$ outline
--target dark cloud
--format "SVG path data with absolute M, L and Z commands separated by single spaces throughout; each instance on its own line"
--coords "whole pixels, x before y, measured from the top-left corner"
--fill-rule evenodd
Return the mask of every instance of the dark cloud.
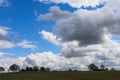
M 104 50 L 103 44 L 110 45 L 114 43 L 110 38 L 109 34 L 112 35 L 120 35 L 120 18 L 120 14 L 116 14 L 108 9 L 104 8 L 100 10 L 95 11 L 79 10 L 75 12 L 71 13 L 67 13 L 69 14 L 69 16 L 65 15 L 63 19 L 63 16 L 61 19 L 60 15 L 61 17 L 64 13 L 62 15 L 58 12 L 65 12 L 59 9 L 59 11 L 56 11 L 55 7 L 52 12 L 41 16 L 48 18 L 47 19 L 47 20 L 51 19 L 56 21 L 56 24 L 54 26 L 54 30 L 56 34 L 56 36 L 62 39 L 62 41 L 66 43 L 67 42 L 77 41 L 78 42 L 78 46 L 74 45 L 76 43 L 74 43 L 70 46 L 61 46 L 63 47 L 61 51 L 61 55 L 62 55 L 68 58 L 75 57 L 85 57 L 89 55 L 86 53 L 93 53 L 97 52 L 102 54 L 98 55 L 96 55 L 96 58 L 101 60 L 102 59 L 107 59 L 107 57 L 101 56 L 106 52 L 103 52 Z M 56 16 L 46 17 L 49 14 L 53 15 L 57 14 Z M 106 49 L 109 51 L 110 50 L 109 45 Z M 93 45 L 99 45 L 102 47 L 97 47 Z M 89 46 L 91 46 L 90 48 L 86 48 Z M 120 45 L 117 42 L 118 46 Z M 99 50 L 102 48 L 103 50 Z M 105 44 L 108 43 L 110 44 Z M 57 20 L 56 18 L 57 16 Z M 68 43 L 67 45 L 69 45 Z M 116 44 L 115 46 L 117 46 Z M 95 56 L 94 54 L 93 56 Z M 71 47 L 72 46 L 74 47 Z M 92 49 L 93 48 L 95 49 Z M 115 51 L 116 53 L 116 50 Z
M 55 28 L 55 33 L 56 31 L 57 35 L 63 39 L 63 41 L 72 41 L 76 40 L 79 41 L 80 45 L 87 45 L 94 44 L 98 44 L 106 42 L 105 37 L 104 37 L 106 33 L 118 35 L 120 35 L 120 21 L 119 14 L 115 15 L 114 13 L 110 12 L 103 14 L 102 13 L 104 12 L 100 11 L 102 12 L 97 11 L 99 12 L 94 11 L 90 12 L 91 11 L 79 11 L 75 13 L 71 13 L 72 16 L 68 17 L 70 18 L 62 19 L 56 22 L 56 24 L 54 28 Z
M 11 40 L 9 36 L 6 36 L 0 35 L 0 40 L 4 40 L 10 42 L 12 42 L 12 38 Z
M 62 37 L 62 39 L 66 41 L 66 40 L 68 41 L 72 41 L 76 40 L 80 42 L 81 45 L 94 44 L 100 43 L 104 42 L 103 36 L 104 38 L 104 32 L 103 28 L 97 27 L 98 26 L 94 24 L 87 20 L 81 19 L 81 18 L 77 16 L 78 17 L 74 17 L 64 20 L 62 20 L 58 22 L 57 23 L 55 27 L 55 30 L 57 34 L 61 37 Z

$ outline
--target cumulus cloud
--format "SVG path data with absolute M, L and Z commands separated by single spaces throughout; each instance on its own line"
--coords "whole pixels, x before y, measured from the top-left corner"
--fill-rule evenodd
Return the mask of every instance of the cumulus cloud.
M 15 40 L 10 37 L 10 30 L 11 32 L 10 28 L 4 26 L 0 26 L 0 49 L 7 48 L 12 48 L 18 46 L 22 47 L 23 48 L 33 48 L 31 49 L 36 48 L 38 47 L 34 45 L 33 45 L 31 41 L 25 40 L 20 40 L 22 41 Z
M 113 67 L 119 69 L 120 63 L 120 52 L 119 47 L 120 49 L 120 42 L 116 40 L 112 40 L 111 36 L 114 34 L 115 35 L 120 35 L 120 31 L 119 33 L 120 27 L 120 15 L 118 11 L 116 15 L 113 10 L 114 8 L 117 9 L 120 7 L 118 7 L 119 1 L 117 0 L 116 1 L 110 0 L 106 0 L 107 3 L 105 7 L 101 9 L 93 11 L 83 10 L 79 9 L 76 11 L 71 13 L 69 12 L 60 10 L 59 8 L 55 6 L 50 9 L 50 13 L 48 13 L 44 15 L 39 15 L 38 20 L 43 20 L 41 19 L 47 20 L 51 19 L 56 21 L 56 23 L 54 26 L 54 30 L 56 34 L 54 34 L 50 32 L 42 31 L 38 33 L 42 35 L 43 39 L 47 40 L 52 43 L 57 45 L 61 44 L 61 39 L 62 41 L 62 47 L 61 51 L 57 54 L 51 53 L 53 52 L 34 53 L 27 55 L 29 56 L 16 58 L 15 59 L 11 58 L 2 59 L 0 62 L 0 66 L 4 61 L 4 65 L 8 66 L 14 63 L 15 63 L 22 67 L 31 66 L 36 66 L 36 65 L 40 67 L 42 66 L 49 67 L 53 70 L 63 70 L 74 69 L 87 70 L 87 66 L 91 63 L 94 63 L 98 65 L 98 66 L 102 64 L 108 67 Z M 51 0 L 50 2 L 59 3 L 67 3 L 73 7 L 77 7 L 78 8 L 82 6 L 87 6 L 92 5 L 90 6 L 95 6 L 100 3 L 101 3 L 102 0 L 96 0 L 91 2 L 83 0 L 79 1 L 67 0 Z M 0 33 L 3 37 L 6 33 L 2 31 L 1 31 Z M 47 0 L 38 0 L 41 2 L 43 1 L 48 3 L 49 1 Z M 21 44 L 27 43 L 25 41 Z M 60 42 L 59 40 L 58 38 L 60 38 Z
M 42 38 L 56 45 L 60 45 L 62 43 L 60 41 L 62 40 L 60 38 L 56 38 L 58 37 L 52 33 L 48 32 L 47 32 L 43 30 L 44 31 L 39 32 L 40 35 L 42 35 Z
M 9 66 L 10 65 L 14 64 L 14 63 L 18 65 L 22 68 L 24 68 L 28 66 L 37 66 L 42 67 L 42 66 L 51 68 L 53 70 L 67 70 L 69 69 L 78 70 L 82 69 L 80 70 L 87 68 L 84 66 L 88 64 L 81 62 L 80 63 L 81 59 L 79 58 L 73 58 L 75 59 L 71 58 L 69 59 L 59 55 L 60 54 L 55 54 L 51 52 L 45 52 L 41 53 L 29 54 L 29 55 L 25 57 L 11 58 L 2 59 L 0 62 L 0 65 L 4 65 L 6 68 L 7 70 Z M 88 61 L 87 59 L 86 61 Z
M 112 59 L 110 60 L 117 58 L 119 58 L 119 54 L 120 50 L 119 52 L 120 43 L 116 41 L 111 40 L 110 36 L 106 35 L 108 38 L 106 43 L 98 44 L 83 46 L 79 46 L 79 42 L 75 41 L 69 42 L 64 44 L 61 51 L 60 55 L 64 56 L 68 58 L 77 57 L 82 57 L 80 58 L 88 56 L 93 56 L 97 58 L 98 59 L 103 60 L 103 61 L 107 59 L 107 60 Z
M 43 19 L 46 20 L 53 20 L 56 22 L 54 26 L 54 28 L 55 36 L 61 38 L 62 44 L 62 48 L 59 54 L 59 56 L 61 56 L 65 58 L 67 60 L 76 60 L 75 62 L 80 64 L 78 65 L 86 66 L 90 63 L 94 63 L 99 65 L 102 64 L 109 66 L 118 68 L 119 65 L 120 67 L 120 63 L 119 60 L 120 60 L 119 56 L 120 50 L 119 51 L 120 44 L 118 40 L 113 40 L 111 36 L 116 35 L 120 36 L 120 31 L 119 33 L 120 27 L 120 14 L 118 10 L 119 10 L 119 1 L 117 0 L 113 2 L 112 0 L 103 0 L 107 3 L 106 4 L 103 8 L 96 10 L 91 10 L 93 11 L 78 9 L 77 11 L 73 12 L 69 12 L 65 11 L 68 15 L 64 15 L 62 18 L 58 16 L 62 16 L 64 13 L 64 11 L 63 11 L 58 8 L 54 7 L 49 8 L 54 10 L 50 11 L 50 13 L 44 14 L 45 15 L 39 15 L 39 20 Z M 61 1 L 60 3 L 64 3 L 64 2 L 65 1 L 68 1 L 66 0 L 62 1 L 62 0 L 60 0 L 57 2 Z M 70 1 L 66 2 L 65 3 L 67 3 L 71 5 L 69 2 L 73 0 L 69 0 Z M 78 3 L 74 1 L 74 2 L 76 5 L 80 3 Z M 114 9 L 116 9 L 117 13 L 115 13 Z M 97 1 L 99 5 L 99 3 L 102 1 Z M 53 16 L 48 16 L 48 14 L 51 15 Z M 53 2 L 52 0 L 49 2 Z M 71 64 L 75 64 L 73 63 L 71 62 Z M 55 16 L 53 15 L 58 14 Z M 40 16 L 41 16 L 43 17 L 40 18 Z M 79 8 L 81 6 L 80 4 Z M 46 39 L 46 40 L 50 41 L 47 39 Z M 117 66 L 117 67 L 115 66 L 116 64 Z M 56 1 L 55 3 L 57 3 Z M 89 5 L 91 5 L 90 3 Z M 57 16 L 57 20 L 56 18 Z M 78 59 L 78 63 L 77 61 Z M 73 8 L 73 5 L 72 6 Z M 54 39 L 55 41 L 55 38 Z M 80 61 L 82 62 L 79 62 Z M 88 64 L 85 64 L 86 63 Z
M 88 67 L 87 67 L 90 63 L 94 63 L 98 65 L 99 67 L 102 63 L 103 64 L 107 67 L 112 67 L 117 68 L 115 69 L 120 69 L 120 68 L 118 68 L 118 65 L 120 65 L 119 61 L 120 59 L 116 57 L 119 57 L 120 56 L 119 53 L 120 52 L 118 48 L 119 47 L 120 47 L 118 44 L 114 43 L 114 45 L 106 45 L 103 46 L 99 45 L 95 46 L 98 47 L 95 49 L 99 50 L 99 52 L 95 51 L 87 53 L 86 53 L 87 55 L 83 57 L 76 57 L 68 58 L 63 56 L 59 53 L 60 54 L 55 54 L 51 52 L 34 53 L 32 53 L 25 57 L 11 58 L 2 59 L 0 62 L 0 66 L 1 65 L 7 66 L 6 70 L 9 66 L 10 65 L 14 64 L 14 63 L 18 65 L 22 68 L 24 68 L 28 66 L 37 66 L 42 67 L 42 66 L 51 68 L 53 70 L 66 70 L 70 69 L 77 70 L 88 70 Z M 109 50 L 112 47 L 116 47 L 113 49 L 117 50 L 117 54 L 115 51 L 115 54 L 113 53 L 114 51 L 115 50 L 111 49 L 111 53 L 108 49 L 109 46 L 110 47 Z M 104 49 L 104 47 L 106 48 Z M 108 46 L 106 47 L 105 46 Z
M 9 6 L 9 1 L 7 0 L 0 0 L 0 6 L 5 6 L 3 7 Z
M 57 36 L 61 37 L 63 41 L 72 41 L 76 40 L 79 41 L 80 45 L 96 44 L 105 42 L 105 41 L 104 37 L 106 33 L 115 34 L 120 34 L 119 32 L 120 18 L 117 16 L 120 16 L 120 14 L 114 14 L 114 13 L 110 11 L 106 12 L 105 13 L 103 8 L 102 10 L 95 11 L 79 10 L 73 13 L 69 13 L 69 15 L 72 15 L 68 17 L 67 15 L 66 17 L 61 19 L 62 18 L 58 18 L 56 22 L 56 24 L 54 28 L 54 29 L 57 34 Z M 49 20 L 50 19 L 53 19 L 53 21 L 56 16 L 62 16 L 61 14 L 54 16 L 50 17 L 52 18 L 47 17 L 49 18 L 46 17 L 48 15 L 49 13 L 41 16 L 45 17 Z M 51 7 L 55 9 L 52 10 L 54 11 L 49 14 L 54 15 L 52 14 L 59 14 L 57 13 L 61 12 L 63 11 L 54 12 L 56 11 L 56 7 L 54 8 L 55 7 Z

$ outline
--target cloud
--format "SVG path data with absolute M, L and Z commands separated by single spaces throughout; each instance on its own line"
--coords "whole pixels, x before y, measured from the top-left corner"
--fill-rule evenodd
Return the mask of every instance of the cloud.
M 4 52 L 0 52 L 0 57 L 1 59 L 0 60 L 6 56 L 7 55 L 8 56 L 12 56 L 14 54 Z
M 66 11 L 61 11 L 56 5 L 55 7 L 51 7 L 49 11 L 51 12 L 45 15 L 39 15 L 37 19 L 38 20 L 47 20 L 51 19 L 56 20 L 66 18 L 70 16 L 70 13 Z
M 27 66 L 37 66 L 42 67 L 42 66 L 51 68 L 53 70 L 66 70 L 70 69 L 77 70 L 84 68 L 85 68 L 84 63 L 79 61 L 82 60 L 77 58 L 74 59 L 70 58 L 72 59 L 68 59 L 64 57 L 57 54 L 55 54 L 51 52 L 45 52 L 41 53 L 29 54 L 29 55 L 25 57 L 11 58 L 2 59 L 0 62 L 0 65 L 4 65 L 6 68 L 7 70 L 9 66 L 15 63 L 16 64 L 20 66 L 21 68 L 25 68 Z M 76 60 L 76 64 L 75 62 Z
M 88 67 L 87 67 L 90 63 L 94 63 L 99 66 L 102 64 L 109 68 L 112 67 L 117 68 L 115 69 L 120 69 L 119 66 L 120 65 L 119 60 L 120 60 L 119 56 L 120 50 L 119 51 L 120 44 L 116 42 L 112 41 L 109 42 L 105 44 L 100 45 L 96 45 L 85 47 L 83 47 L 79 48 L 81 47 L 76 48 L 82 52 L 76 53 L 71 53 L 71 55 L 76 55 L 77 53 L 77 58 L 76 56 L 72 57 L 68 56 L 64 57 L 65 55 L 63 53 L 55 54 L 51 52 L 34 53 L 32 53 L 25 57 L 11 58 L 5 58 L 0 61 L 0 65 L 4 65 L 3 64 L 8 68 L 11 64 L 15 64 L 14 63 L 18 65 L 22 68 L 25 68 L 27 66 L 37 66 L 42 67 L 42 66 L 51 68 L 53 70 L 66 70 L 70 69 L 77 70 L 88 70 Z M 82 56 L 80 55 L 83 54 L 86 53 L 86 55 Z M 74 42 L 73 46 L 74 45 L 76 45 L 74 44 L 78 42 Z M 74 46 L 71 48 L 77 49 L 75 48 L 77 47 L 74 48 Z M 68 52 L 66 53 L 69 53 L 69 49 Z
M 98 5 L 105 4 L 105 6 L 106 8 L 111 10 L 116 9 L 120 9 L 120 5 L 119 0 L 114 0 L 116 1 L 110 0 L 75 0 L 77 1 L 71 0 L 35 0 L 41 2 L 48 4 L 49 3 L 54 3 L 59 4 L 60 3 L 65 4 L 66 3 L 70 5 L 70 6 L 75 8 L 82 9 L 80 8 L 84 6 L 85 7 L 96 7 Z
M 17 46 L 19 46 L 23 48 L 29 48 L 34 49 L 38 47 L 36 46 L 31 44 L 33 43 L 30 41 L 24 40 L 22 41 L 17 43 Z
M 10 48 L 14 46 L 14 42 L 12 40 L 9 36 L 9 31 L 10 29 L 9 28 L 4 26 L 0 26 L 0 49 L 3 48 Z
M 60 37 L 62 45 L 62 48 L 58 55 L 60 56 L 58 57 L 64 57 L 64 60 L 68 61 L 68 62 L 71 61 L 70 63 L 70 64 L 74 65 L 75 62 L 77 63 L 76 67 L 80 67 L 84 66 L 85 69 L 90 63 L 94 63 L 98 65 L 102 65 L 101 64 L 105 65 L 109 67 L 114 67 L 118 69 L 119 69 L 120 64 L 119 60 L 120 60 L 119 56 L 120 51 L 119 49 L 120 45 L 119 41 L 115 39 L 113 41 L 112 36 L 115 35 L 120 36 L 120 31 L 119 33 L 120 27 L 120 15 L 119 11 L 116 13 L 112 10 L 116 9 L 119 10 L 119 1 L 118 0 L 114 2 L 111 0 L 107 0 L 104 2 L 107 2 L 105 6 L 106 7 L 101 8 L 101 9 L 89 11 L 90 10 L 78 9 L 77 11 L 73 12 L 69 12 L 65 11 L 68 15 L 64 15 L 64 17 L 58 17 L 64 14 L 65 14 L 64 11 L 60 10 L 58 6 L 58 8 L 54 7 L 49 8 L 54 10 L 50 11 L 50 13 L 44 14 L 45 15 L 39 15 L 40 20 L 44 19 L 45 20 L 53 20 L 56 22 L 54 26 L 54 36 L 56 36 L 55 38 L 51 38 L 54 39 L 56 42 L 56 38 Z M 66 67 L 66 65 L 64 65 L 64 70 Z M 45 39 L 49 41 L 49 38 Z M 48 14 L 51 15 L 53 16 L 48 16 Z M 65 3 L 63 2 L 67 0 L 65 0 L 61 2 Z M 77 4 L 75 1 L 73 2 L 76 4 Z M 73 62 L 70 60 L 73 60 L 74 62 Z M 55 16 L 53 15 L 58 14 Z M 41 16 L 43 17 L 40 18 L 40 16 Z M 53 2 L 52 0 L 50 1 Z M 71 1 L 73 0 L 68 0 Z M 56 18 L 57 16 L 57 20 Z M 48 33 L 50 33 L 49 31 Z M 118 4 L 115 4 L 116 3 Z M 50 41 L 51 42 L 51 40 Z
M 110 37 L 114 34 L 119 36 L 120 34 L 119 29 L 120 31 L 120 15 L 118 11 L 116 15 L 112 10 L 115 8 L 116 9 L 120 8 L 118 6 L 119 2 L 118 2 L 111 0 L 106 0 L 107 3 L 105 7 L 101 9 L 93 11 L 83 10 L 79 9 L 76 11 L 71 13 L 69 12 L 60 10 L 57 6 L 50 8 L 50 13 L 48 13 L 44 15 L 39 15 L 38 20 L 43 20 L 41 19 L 47 20 L 51 19 L 55 21 L 56 23 L 54 27 L 55 34 L 42 30 L 44 31 L 39 32 L 39 34 L 41 34 L 43 39 L 47 40 L 53 44 L 62 46 L 62 47 L 61 51 L 57 54 L 51 53 L 53 52 L 32 53 L 25 57 L 11 58 L 7 58 L 3 59 L 0 61 L 0 65 L 4 65 L 8 67 L 12 64 L 16 63 L 17 64 L 22 68 L 26 67 L 27 66 L 36 66 L 36 65 L 40 67 L 42 66 L 49 67 L 53 70 L 63 70 L 74 69 L 87 70 L 87 66 L 91 63 L 94 63 L 98 65 L 98 66 L 102 64 L 108 67 L 113 67 L 119 69 L 120 63 L 120 56 L 120 52 L 119 47 L 120 49 L 120 44 L 118 40 L 114 40 Z M 90 0 L 88 2 L 84 0 L 79 1 L 67 0 L 61 1 L 63 0 L 51 0 L 52 2 L 59 3 L 67 3 L 73 7 L 77 7 L 78 8 L 82 6 L 89 6 L 89 5 L 93 6 L 98 5 L 100 1 L 96 0 L 95 3 L 91 2 L 90 4 L 88 3 Z M 11 40 L 11 38 L 7 34 L 2 28 L 2 32 L 0 29 L 0 34 L 2 37 L 7 35 L 8 39 L 6 38 L 5 38 L 0 39 L 6 41 L 10 42 L 9 39 Z M 26 48 L 30 46 L 31 42 L 25 40 L 21 41 L 19 45 L 25 48 Z M 47 0 L 43 2 L 48 2 Z M 113 3 L 118 3 L 117 5 Z M 44 0 L 40 0 L 38 1 L 42 1 Z M 0 53 L 1 55 L 4 53 Z
M 9 1 L 7 0 L 0 0 L 0 6 L 6 7 L 9 6 Z
M 107 11 L 109 12 L 104 12 L 104 9 L 96 11 L 79 10 L 72 13 L 70 13 L 68 12 L 70 16 L 68 18 L 68 15 L 64 16 L 64 18 L 60 18 L 58 17 L 63 15 L 63 14 L 61 15 L 61 14 L 54 16 L 53 15 L 50 19 L 49 17 L 47 18 L 46 16 L 50 13 L 44 15 L 41 16 L 45 17 L 46 17 L 46 19 L 46 20 L 53 19 L 53 20 L 58 16 L 57 22 L 55 19 L 56 22 L 56 24 L 54 28 L 54 29 L 58 37 L 62 38 L 63 41 L 72 41 L 76 40 L 80 42 L 79 43 L 80 45 L 84 45 L 95 44 L 104 43 L 105 41 L 104 37 L 106 33 L 108 33 L 118 35 L 120 34 L 119 32 L 120 26 L 119 28 L 120 22 L 120 18 L 117 16 L 120 16 L 120 14 L 115 14 L 109 10 Z M 62 12 L 61 10 L 56 12 L 56 7 L 51 7 L 53 10 L 54 11 L 50 12 L 51 15 L 60 13 Z
M 77 70 L 88 70 L 87 66 L 91 63 L 94 63 L 99 66 L 102 64 L 109 68 L 113 67 L 117 69 L 120 69 L 119 67 L 120 63 L 119 64 L 120 56 L 120 52 L 119 47 L 120 49 L 120 43 L 115 40 L 111 40 L 111 35 L 106 35 L 107 38 L 106 39 L 107 42 L 105 43 L 93 45 L 83 46 L 79 46 L 79 42 L 78 41 L 74 41 L 63 43 L 61 51 L 57 54 L 52 53 L 54 52 L 48 51 L 50 52 L 35 53 L 31 53 L 28 55 L 24 57 L 12 58 L 7 58 L 1 59 L 0 64 L 1 65 L 3 65 L 7 67 L 6 70 L 11 64 L 15 64 L 14 63 L 18 65 L 22 68 L 25 68 L 27 66 L 37 66 L 42 67 L 42 66 L 46 67 L 50 67 L 53 70 L 66 70 L 70 69 Z M 5 53 L 0 53 L 2 55 Z
M 73 7 L 78 8 L 80 8 L 82 6 L 90 6 L 95 7 L 96 5 L 100 5 L 99 4 L 104 2 L 106 0 L 75 0 L 77 1 L 71 0 L 38 0 L 39 2 L 48 3 L 52 3 L 50 2 L 58 4 L 61 3 L 65 4 L 66 3 Z
M 95 45 L 91 46 L 80 47 L 79 44 L 79 42 L 75 41 L 71 41 L 73 42 L 70 42 L 63 44 L 61 52 L 61 54 L 59 54 L 68 58 L 75 57 L 84 57 L 88 55 L 87 53 L 95 52 L 100 51 L 101 47 L 100 49 L 100 46 Z
M 78 41 L 74 41 L 63 44 L 60 54 L 60 55 L 64 56 L 68 58 L 77 57 L 82 57 L 80 58 L 88 56 L 93 56 L 97 58 L 98 59 L 103 60 L 103 61 L 107 59 L 111 59 L 111 60 L 116 58 L 120 58 L 116 56 L 120 56 L 119 54 L 120 50 L 119 51 L 120 43 L 119 42 L 111 40 L 110 36 L 108 35 L 105 36 L 109 38 L 107 40 L 106 38 L 106 43 L 98 44 L 89 45 L 85 46 L 79 46 L 79 42 Z
M 52 33 L 48 32 L 47 32 L 43 30 L 44 31 L 39 32 L 39 33 L 42 37 L 44 39 L 54 44 L 55 45 L 60 45 L 61 43 L 60 44 L 61 39 L 57 38 L 57 36 Z
M 12 48 L 18 46 L 24 48 L 33 48 L 31 49 L 36 48 L 38 47 L 34 45 L 33 45 L 31 41 L 25 40 L 20 40 L 22 41 L 12 39 L 10 36 L 10 33 L 11 29 L 7 27 L 3 26 L 0 26 L 0 49 L 8 48 Z
M 12 42 L 1 40 L 0 41 L 0 49 L 6 48 L 10 48 L 14 47 L 14 43 Z
M 0 28 L 0 35 L 4 35 L 2 36 L 8 35 L 8 32 L 6 32 L 10 29 L 9 28 L 2 26 Z

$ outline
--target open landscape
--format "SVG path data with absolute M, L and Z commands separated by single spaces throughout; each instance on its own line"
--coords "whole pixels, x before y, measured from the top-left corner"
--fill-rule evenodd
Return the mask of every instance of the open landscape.
M 120 80 L 120 0 L 0 0 L 0 80 Z
M 74 71 L 72 72 L 24 72 L 14 73 L 10 73 L 0 74 L 0 80 L 120 80 L 120 72 L 118 71 L 109 71 L 107 72 L 108 71 L 104 72 L 104 71 L 99 72 L 95 71 L 91 72 L 84 72 L 86 71 L 82 72 L 83 71 L 79 72 L 74 72 Z

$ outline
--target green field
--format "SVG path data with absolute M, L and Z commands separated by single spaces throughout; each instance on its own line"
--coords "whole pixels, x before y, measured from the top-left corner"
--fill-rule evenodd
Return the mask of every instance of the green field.
M 108 71 L 110 72 L 104 72 L 100 71 L 102 72 L 27 72 L 13 73 L 8 73 L 0 74 L 0 80 L 120 80 L 120 72 L 117 71 L 113 72 Z

